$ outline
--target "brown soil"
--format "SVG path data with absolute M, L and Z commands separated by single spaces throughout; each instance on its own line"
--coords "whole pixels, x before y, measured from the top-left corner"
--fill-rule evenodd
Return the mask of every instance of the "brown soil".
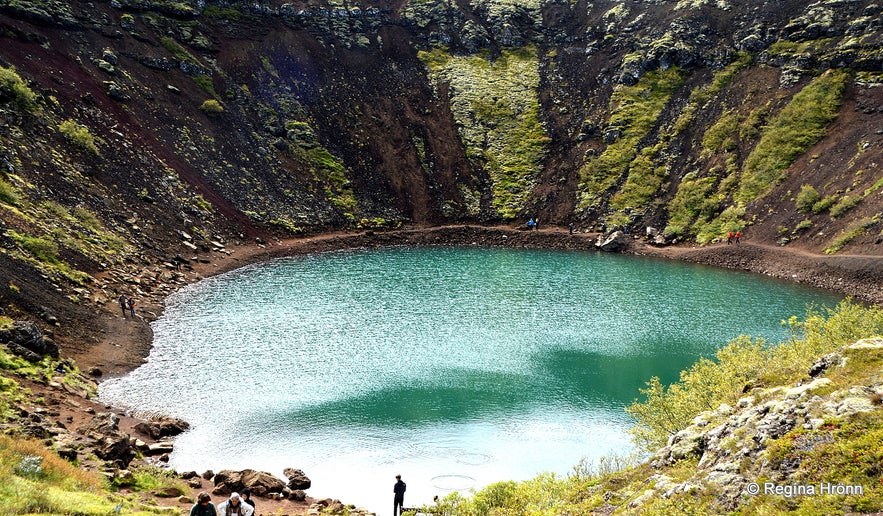
M 572 249 L 593 249 L 597 234 L 579 233 L 570 236 L 566 228 L 548 227 L 535 232 L 522 231 L 508 227 L 445 226 L 429 228 L 418 228 L 376 233 L 332 233 L 259 245 L 245 245 L 214 253 L 209 258 L 193 264 L 193 270 L 188 272 L 188 282 L 276 257 L 322 252 L 347 248 L 407 245 L 454 245 Z M 883 304 L 883 256 L 823 256 L 782 248 L 754 244 L 748 239 L 737 245 L 715 245 L 704 247 L 652 247 L 636 241 L 631 250 L 633 254 L 649 255 L 753 272 L 833 290 L 872 304 Z M 99 367 L 106 377 L 124 374 L 141 364 L 150 351 L 152 334 L 148 324 L 162 312 L 161 302 L 153 301 L 139 306 L 137 319 L 123 318 L 115 300 L 110 300 L 94 318 L 94 324 L 84 325 L 76 331 L 73 338 L 79 345 L 64 347 L 67 353 L 84 372 Z M 89 401 L 75 400 L 46 386 L 31 385 L 36 396 L 46 396 L 56 408 L 59 421 L 73 429 L 92 417 L 88 409 L 100 412 L 114 409 Z M 312 500 L 302 503 L 257 499 L 260 514 L 305 514 Z M 146 436 L 135 433 L 132 426 L 140 420 L 116 409 L 123 419 L 122 428 L 149 442 Z M 191 504 L 170 499 L 156 499 L 157 504 L 187 508 Z M 212 491 L 210 482 L 204 480 L 201 489 L 192 489 L 191 499 L 201 490 Z M 213 497 L 219 503 L 222 497 Z

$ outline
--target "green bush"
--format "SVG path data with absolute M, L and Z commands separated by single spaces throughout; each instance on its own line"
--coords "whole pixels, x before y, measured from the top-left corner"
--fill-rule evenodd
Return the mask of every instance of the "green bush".
M 830 216 L 833 218 L 838 218 L 857 205 L 860 199 L 845 194 L 836 204 L 831 207 L 830 212 Z
M 812 211 L 815 215 L 823 212 L 827 210 L 837 202 L 837 197 L 833 195 L 822 198 L 812 206 Z
M 665 387 L 657 377 L 652 378 L 641 391 L 645 399 L 634 403 L 626 409 L 637 421 L 633 431 L 636 441 L 648 450 L 653 450 L 665 444 L 669 436 L 686 427 L 693 418 L 701 412 L 714 409 L 722 403 L 734 404 L 742 395 L 746 385 L 779 385 L 795 382 L 804 376 L 811 365 L 821 356 L 864 337 L 883 334 L 883 307 L 875 306 L 867 307 L 845 300 L 835 308 L 819 310 L 810 309 L 802 322 L 793 316 L 787 323 L 792 332 L 792 339 L 774 346 L 767 346 L 764 341 L 743 336 L 735 339 L 717 352 L 715 360 L 701 359 L 687 370 L 681 372 L 680 381 Z
M 804 184 L 797 196 L 795 203 L 798 212 L 808 212 L 812 210 L 814 205 L 821 199 L 821 195 L 819 193 L 812 185 Z
M 795 233 L 804 231 L 812 227 L 813 226 L 813 222 L 812 221 L 808 219 L 804 219 L 795 226 L 794 231 Z
M 7 68 L 0 66 L 0 102 L 11 101 L 20 109 L 31 112 L 35 110 L 37 106 L 36 101 L 36 94 L 30 89 L 16 72 L 14 67 Z
M 81 125 L 70 119 L 67 119 L 58 126 L 59 131 L 71 142 L 75 145 L 95 155 L 99 154 L 95 136 L 90 131 L 88 127 Z
M 199 109 L 208 114 L 218 114 L 223 112 L 224 110 L 223 106 L 215 99 L 207 99 L 200 105 Z
M 3 203 L 14 206 L 19 203 L 19 197 L 17 192 L 15 188 L 9 183 L 2 179 L 0 179 L 0 203 Z

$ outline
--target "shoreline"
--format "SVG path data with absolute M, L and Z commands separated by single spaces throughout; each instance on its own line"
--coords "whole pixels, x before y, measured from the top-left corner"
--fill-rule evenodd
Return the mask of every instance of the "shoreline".
M 356 233 L 333 232 L 260 244 L 232 245 L 192 261 L 186 279 L 179 282 L 173 292 L 195 282 L 250 265 L 280 258 L 346 250 L 406 246 L 462 246 L 568 250 L 598 252 L 595 245 L 598 233 L 576 233 L 569 236 L 567 228 L 549 227 L 533 232 L 502 226 L 463 225 L 410 228 L 378 232 L 367 231 Z M 883 256 L 821 256 L 745 242 L 735 245 L 653 247 L 631 238 L 629 248 L 619 254 L 652 257 L 751 272 L 831 291 L 870 304 L 883 304 Z M 101 328 L 92 344 L 76 350 L 71 356 L 83 372 L 90 367 L 98 367 L 105 373 L 96 381 L 127 374 L 144 363 L 152 348 L 153 334 L 149 323 L 161 316 L 168 293 L 157 295 L 139 306 L 140 321 L 120 317 L 114 298 L 106 300 L 102 311 L 95 316 Z M 304 512 L 307 506 L 302 503 L 259 499 L 263 508 L 296 510 Z M 106 406 L 131 421 L 124 425 L 129 428 L 138 418 L 137 408 L 133 412 Z M 317 499 L 308 494 L 308 503 Z
M 537 231 L 527 231 L 505 226 L 460 225 L 421 227 L 376 232 L 366 231 L 357 233 L 335 232 L 276 241 L 271 243 L 234 245 L 192 262 L 192 275 L 175 289 L 246 266 L 279 258 L 353 249 L 364 249 L 399 246 L 465 246 L 571 250 L 598 252 L 595 246 L 598 233 L 576 233 L 569 235 L 566 228 L 550 227 Z M 651 257 L 693 263 L 760 274 L 783 280 L 826 290 L 869 304 L 883 304 L 883 256 L 854 256 L 818 255 L 791 249 L 754 244 L 749 241 L 731 245 L 721 244 L 698 247 L 679 246 L 657 247 L 635 240 L 620 254 Z M 120 326 L 114 299 L 109 299 L 99 319 L 104 319 L 103 327 L 115 327 L 118 331 L 101 330 L 95 344 L 74 351 L 73 357 L 82 368 L 99 367 L 110 377 L 126 374 L 141 365 L 149 354 L 152 344 L 152 332 L 147 324 L 137 328 Z M 166 296 L 139 305 L 139 314 L 148 323 L 161 317 Z M 126 351 L 121 357 L 110 348 L 124 347 Z M 115 360 L 108 364 L 95 359 L 110 357 Z

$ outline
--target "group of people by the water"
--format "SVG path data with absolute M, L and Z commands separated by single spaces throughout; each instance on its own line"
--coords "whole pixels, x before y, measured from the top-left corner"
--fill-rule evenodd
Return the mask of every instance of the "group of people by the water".
M 236 492 L 232 493 L 229 498 L 220 503 L 217 507 L 213 503 L 209 494 L 205 492 L 199 493 L 197 500 L 190 512 L 190 516 L 253 516 L 255 509 L 255 503 L 253 502 L 249 488 L 244 488 L 241 494 Z
M 129 312 L 131 318 L 135 319 L 135 299 L 131 297 L 127 297 L 125 293 L 121 293 L 118 299 L 120 307 L 122 311 L 122 315 L 125 319 L 127 312 Z
M 732 230 L 727 233 L 727 245 L 734 244 L 739 244 L 741 240 L 742 236 L 742 232 L 740 231 L 733 232 Z

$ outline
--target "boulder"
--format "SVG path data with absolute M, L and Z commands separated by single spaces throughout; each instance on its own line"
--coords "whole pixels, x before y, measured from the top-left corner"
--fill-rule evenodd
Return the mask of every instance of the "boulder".
M 144 454 L 151 456 L 167 454 L 173 452 L 173 443 L 165 441 L 163 441 L 148 445 L 147 449 Z
M 614 231 L 608 235 L 600 236 L 595 243 L 596 248 L 602 251 L 609 252 L 620 252 L 628 247 L 629 243 L 624 232 L 620 231 Z
M 116 463 L 123 467 L 127 467 L 134 458 L 136 454 L 129 437 L 124 435 L 118 435 L 116 436 L 108 436 L 97 441 L 94 450 L 96 456 L 103 460 Z
M 59 349 L 57 345 L 49 336 L 45 335 L 35 323 L 27 321 L 15 321 L 8 329 L 0 331 L 0 343 L 5 343 L 10 351 L 32 362 L 39 361 L 43 356 L 48 355 L 54 358 L 59 358 Z M 31 359 L 36 356 L 36 360 Z
M 109 412 L 96 414 L 90 421 L 81 426 L 77 430 L 79 434 L 90 436 L 105 436 L 119 434 L 119 425 L 120 419 L 117 414 Z
M 242 483 L 242 472 L 231 470 L 223 470 L 216 473 L 213 478 L 214 488 L 211 494 L 224 495 L 239 491 L 245 486 Z
M 288 479 L 288 487 L 292 490 L 304 490 L 310 488 L 311 484 L 311 480 L 307 477 L 303 471 L 299 469 L 287 468 L 283 472 Z
M 269 473 L 252 470 L 242 470 L 241 482 L 244 486 L 250 488 L 253 494 L 257 496 L 266 496 L 272 493 L 279 493 L 286 488 L 286 483 Z
M 135 430 L 143 433 L 153 439 L 159 439 L 165 437 L 169 437 L 178 435 L 189 429 L 189 422 L 174 418 L 162 417 L 139 423 L 134 428 Z

